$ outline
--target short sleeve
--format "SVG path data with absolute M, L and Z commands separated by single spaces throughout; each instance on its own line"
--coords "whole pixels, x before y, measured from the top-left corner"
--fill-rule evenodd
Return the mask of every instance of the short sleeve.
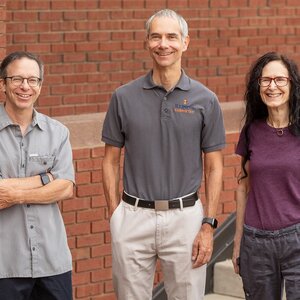
M 102 141 L 105 143 L 121 148 L 124 146 L 125 138 L 124 139 L 124 134 L 122 131 L 122 120 L 120 112 L 120 109 L 118 105 L 118 101 L 117 92 L 115 91 L 112 96 L 106 116 L 104 121 L 102 133 Z
M 241 156 L 245 157 L 247 155 L 247 151 L 246 136 L 246 131 L 245 127 L 243 127 L 241 132 L 239 138 L 235 153 Z
M 205 153 L 214 151 L 219 150 L 225 147 L 226 142 L 225 135 L 225 131 L 222 112 L 217 98 L 215 95 L 210 99 L 210 101 L 204 112 L 204 125 L 202 131 L 202 143 L 201 147 Z
M 55 179 L 66 179 L 71 181 L 75 183 L 75 179 L 72 154 L 72 149 L 69 138 L 69 130 L 64 126 L 61 127 L 60 146 L 55 156 L 55 158 L 52 169 L 51 168 L 51 173 Z

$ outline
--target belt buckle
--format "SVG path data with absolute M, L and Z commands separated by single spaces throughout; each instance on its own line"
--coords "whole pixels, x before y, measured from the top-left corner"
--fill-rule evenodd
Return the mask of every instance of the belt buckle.
M 164 211 L 169 210 L 169 201 L 167 200 L 158 200 L 154 201 L 154 207 L 156 211 Z

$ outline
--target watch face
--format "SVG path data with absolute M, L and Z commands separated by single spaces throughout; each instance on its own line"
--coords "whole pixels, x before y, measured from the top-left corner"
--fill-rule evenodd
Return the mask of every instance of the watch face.
M 41 174 L 41 180 L 43 185 L 45 185 L 49 183 L 50 181 L 49 176 L 46 174 Z

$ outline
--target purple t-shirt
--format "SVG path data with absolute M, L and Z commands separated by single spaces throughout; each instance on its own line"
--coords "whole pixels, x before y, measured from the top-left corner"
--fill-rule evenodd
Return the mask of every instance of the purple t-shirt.
M 250 127 L 248 132 L 250 156 L 249 166 L 250 170 L 250 189 L 247 201 L 245 215 L 245 224 L 259 229 L 270 230 L 275 230 L 295 224 L 300 223 L 300 138 L 293 135 L 289 132 L 288 128 L 283 129 L 283 135 L 279 136 L 274 128 L 267 125 L 265 121 L 255 121 Z M 237 148 L 235 152 L 243 157 L 246 153 L 245 130 L 243 129 L 241 133 Z

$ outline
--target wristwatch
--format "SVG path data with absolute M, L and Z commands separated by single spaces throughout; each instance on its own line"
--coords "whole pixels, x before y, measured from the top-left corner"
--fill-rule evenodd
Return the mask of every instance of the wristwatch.
M 208 217 L 204 217 L 202 221 L 202 224 L 208 223 L 207 224 L 211 225 L 211 227 L 215 229 L 216 227 L 217 229 L 218 223 L 217 219 Z
M 41 180 L 42 184 L 45 185 L 49 183 L 50 183 L 50 179 L 48 175 L 46 174 L 48 173 L 41 173 L 40 175 L 39 173 Z

